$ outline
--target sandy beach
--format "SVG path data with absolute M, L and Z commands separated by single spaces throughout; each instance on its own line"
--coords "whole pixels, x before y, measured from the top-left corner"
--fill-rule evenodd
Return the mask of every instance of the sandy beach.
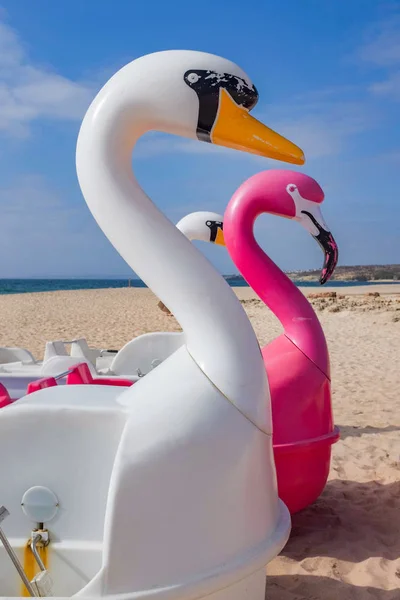
M 348 288 L 304 288 L 319 316 L 328 341 L 332 367 L 333 408 L 336 424 L 341 428 L 341 439 L 334 447 L 329 481 L 323 494 L 315 504 L 294 517 L 291 537 L 283 552 L 268 567 L 267 599 L 272 600 L 399 600 L 400 593 L 400 285 L 383 285 Z M 0 296 L 0 345 L 27 347 L 38 358 L 42 357 L 45 341 L 85 336 L 90 345 L 117 349 L 137 334 L 159 330 L 180 330 L 178 323 L 157 308 L 157 300 L 148 289 L 126 288 L 121 289 L 57 292 Z M 234 289 L 241 300 L 262 346 L 281 332 L 280 324 L 249 287 Z

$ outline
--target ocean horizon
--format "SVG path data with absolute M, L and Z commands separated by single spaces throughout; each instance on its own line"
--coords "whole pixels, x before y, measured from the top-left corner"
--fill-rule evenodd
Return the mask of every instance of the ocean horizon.
M 13 294 L 59 291 L 84 290 L 118 288 L 134 287 L 137 288 L 148 288 L 141 279 L 133 279 L 123 278 L 119 279 L 109 278 L 44 278 L 10 279 L 0 279 L 0 295 Z M 380 281 L 334 281 L 327 283 L 328 287 L 342 287 L 369 286 L 378 285 Z M 247 283 L 241 276 L 233 275 L 222 275 L 231 287 L 248 287 Z M 318 281 L 300 281 L 292 280 L 297 287 L 312 287 L 323 289 Z M 399 284 L 398 280 L 391 282 L 384 282 L 390 284 Z

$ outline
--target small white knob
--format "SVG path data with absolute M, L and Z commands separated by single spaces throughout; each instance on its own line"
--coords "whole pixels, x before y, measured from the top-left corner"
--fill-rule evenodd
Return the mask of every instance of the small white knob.
M 41 486 L 33 486 L 24 493 L 21 503 L 22 509 L 24 513 L 28 518 L 36 523 L 44 523 L 49 521 L 54 518 L 58 511 L 59 506 L 57 496 L 48 488 Z

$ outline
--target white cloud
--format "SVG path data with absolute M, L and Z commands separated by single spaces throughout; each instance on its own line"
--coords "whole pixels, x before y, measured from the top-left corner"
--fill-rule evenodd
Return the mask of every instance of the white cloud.
M 368 40 L 358 50 L 357 55 L 360 60 L 367 63 L 373 67 L 383 69 L 384 78 L 369 85 L 369 91 L 378 96 L 385 97 L 396 101 L 400 100 L 400 15 L 397 14 L 389 18 L 374 25 L 367 33 Z
M 369 63 L 380 66 L 388 66 L 400 64 L 400 15 L 394 15 L 389 18 L 377 23 L 367 31 L 365 37 L 369 39 L 359 48 L 357 54 L 360 59 Z
M 389 164 L 400 165 L 400 151 L 398 150 L 394 150 L 396 151 L 391 151 L 385 152 L 381 154 L 377 157 L 374 157 L 374 160 L 378 160 L 387 164 Z
M 376 117 L 365 103 L 361 101 L 357 102 L 343 100 L 343 93 L 333 97 L 331 92 L 324 101 L 303 104 L 295 102 L 292 106 L 287 106 L 279 109 L 279 113 L 285 112 L 287 116 L 276 119 L 278 124 L 278 131 L 300 146 L 308 159 L 318 159 L 338 155 L 345 152 L 351 140 L 359 134 L 374 127 L 376 123 Z
M 30 60 L 24 45 L 15 31 L 3 21 L 0 20 L 0 131 L 14 137 L 23 137 L 29 134 L 29 126 L 35 119 L 77 120 L 81 119 L 93 96 L 92 86 L 86 83 L 71 80 L 45 67 L 33 64 Z
M 63 194 L 52 187 L 44 177 L 37 175 L 22 175 L 15 181 L 6 186 L 0 187 L 0 255 L 4 258 L 0 265 L 0 277 L 18 277 L 51 275 L 64 276 L 72 275 L 78 272 L 82 274 L 98 273 L 102 271 L 124 270 L 124 263 L 102 233 L 91 216 L 84 202 L 74 205 L 67 201 Z M 102 256 L 101 263 L 98 262 L 97 256 Z
M 391 74 L 390 74 L 388 78 L 380 82 L 376 82 L 370 86 L 369 90 L 375 94 L 375 95 L 384 96 L 394 100 L 400 100 L 400 70 Z
M 41 175 L 21 175 L 18 180 L 8 185 L 0 188 L 1 227 L 4 236 L 7 232 L 17 240 L 28 232 L 35 236 L 37 231 L 42 235 L 44 230 L 44 225 L 49 226 L 49 232 L 60 229 L 65 219 L 74 215 L 74 210 L 63 203 L 58 193 L 50 187 Z

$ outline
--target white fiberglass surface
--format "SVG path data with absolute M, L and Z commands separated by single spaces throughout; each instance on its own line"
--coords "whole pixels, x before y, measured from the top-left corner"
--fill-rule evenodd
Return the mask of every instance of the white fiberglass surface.
M 15 374 L 16 376 L 21 375 L 25 375 L 31 373 L 36 373 L 40 374 L 42 366 L 42 363 L 32 364 L 24 364 L 20 362 L 16 362 L 12 363 L 7 363 L 0 366 L 1 371 L 0 372 L 10 374 Z
M 58 509 L 54 517 L 44 524 L 49 531 L 48 566 L 54 584 L 53 595 L 67 597 L 75 594 L 89 583 L 99 570 L 101 561 L 105 514 L 111 474 L 115 456 L 126 420 L 124 409 L 116 403 L 113 394 L 117 390 L 104 386 L 64 386 L 45 389 L 2 409 L 0 413 L 0 454 L 5 459 L 0 462 L 0 506 L 4 505 L 10 513 L 0 525 L 23 563 L 24 551 L 32 530 L 36 525 L 22 509 L 21 502 L 27 491 L 36 486 L 44 486 L 57 497 Z M 0 543 L 0 598 L 23 596 L 17 571 Z
M 49 405 L 53 407 L 56 405 L 60 407 L 64 406 L 82 408 L 86 407 L 95 409 L 108 408 L 114 408 L 121 411 L 120 405 L 116 402 L 116 398 L 128 388 L 117 386 L 91 385 L 84 385 L 63 385 L 55 387 L 46 388 L 37 392 L 25 396 L 16 401 L 13 406 L 21 406 L 22 404 L 31 405 Z

